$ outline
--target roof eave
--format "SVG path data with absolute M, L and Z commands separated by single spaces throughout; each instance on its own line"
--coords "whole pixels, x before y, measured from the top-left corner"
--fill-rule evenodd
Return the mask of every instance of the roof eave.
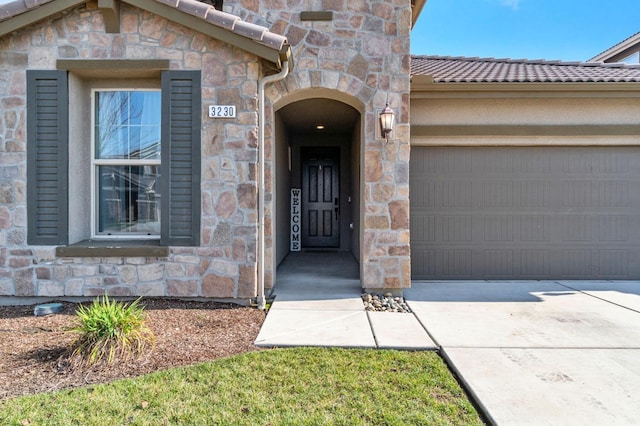
M 565 83 L 561 82 L 519 83 L 499 82 L 481 83 L 435 83 L 431 75 L 413 75 L 411 82 L 411 96 L 416 97 L 434 97 L 473 93 L 480 95 L 492 93 L 499 94 L 517 93 L 534 95 L 544 93 L 570 93 L 583 94 L 587 93 L 616 95 L 634 97 L 640 96 L 640 83 L 626 82 L 597 83 L 591 82 Z
M 640 33 L 638 33 L 626 40 L 608 49 L 589 60 L 589 62 L 614 62 L 622 60 L 628 56 L 627 53 L 633 53 L 639 49 L 640 39 Z
M 285 44 L 279 50 L 230 31 L 224 28 L 213 25 L 199 18 L 154 0 L 124 0 L 125 2 L 154 14 L 192 29 L 206 35 L 248 52 L 258 57 L 273 63 L 277 69 L 281 69 L 285 59 L 289 61 L 289 68 L 293 65 L 291 49 L 289 45 Z
M 87 2 L 84 0 L 57 0 L 42 4 L 30 10 L 0 22 L 0 37 L 4 36 L 25 27 L 45 19 L 51 16 L 62 12 L 66 10 Z
M 418 18 L 427 1 L 428 0 L 416 0 L 412 1 L 412 27 L 414 27 L 416 23 Z
M 284 43 L 279 49 L 259 42 L 212 24 L 200 18 L 154 0 L 122 0 L 129 4 L 151 13 L 182 25 L 243 50 L 274 64 L 279 71 L 286 60 L 291 71 L 293 65 L 293 57 L 290 45 Z M 0 22 L 0 37 L 9 34 L 71 8 L 87 2 L 84 0 L 57 0 L 48 2 L 4 21 Z

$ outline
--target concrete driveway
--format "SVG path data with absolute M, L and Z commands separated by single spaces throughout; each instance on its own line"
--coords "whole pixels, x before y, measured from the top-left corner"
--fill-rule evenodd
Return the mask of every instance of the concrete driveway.
M 467 282 L 414 282 L 405 295 L 411 308 L 492 422 L 503 425 L 640 425 L 640 282 L 546 281 L 520 282 Z

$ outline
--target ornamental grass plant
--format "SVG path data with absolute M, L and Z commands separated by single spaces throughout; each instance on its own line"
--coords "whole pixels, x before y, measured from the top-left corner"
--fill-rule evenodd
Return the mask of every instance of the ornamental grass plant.
M 106 296 L 96 298 L 89 306 L 80 305 L 76 312 L 77 324 L 69 330 L 80 335 L 74 341 L 70 350 L 69 361 L 76 365 L 92 365 L 100 363 L 112 364 L 116 360 L 126 359 L 132 356 L 141 356 L 144 351 L 153 347 L 155 343 L 155 336 L 146 324 L 144 311 L 144 307 L 139 305 L 140 299 L 127 303 L 111 300 Z

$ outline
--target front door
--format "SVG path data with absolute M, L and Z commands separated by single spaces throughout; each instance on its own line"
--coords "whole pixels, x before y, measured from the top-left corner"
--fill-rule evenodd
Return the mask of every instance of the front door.
M 339 188 L 339 148 L 329 147 L 302 148 L 302 241 L 303 247 L 339 247 L 339 223 L 340 211 Z

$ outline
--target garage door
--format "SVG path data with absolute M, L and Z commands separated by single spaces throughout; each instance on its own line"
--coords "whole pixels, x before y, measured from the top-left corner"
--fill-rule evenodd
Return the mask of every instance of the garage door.
M 444 148 L 412 147 L 410 175 L 412 266 L 413 279 L 640 279 L 640 149 L 635 147 L 479 148 Z

